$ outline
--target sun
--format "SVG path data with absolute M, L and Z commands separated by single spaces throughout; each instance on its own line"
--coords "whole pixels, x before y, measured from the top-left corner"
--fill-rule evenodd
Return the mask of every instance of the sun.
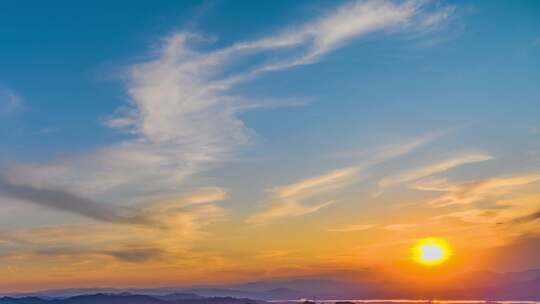
M 413 254 L 413 260 L 421 264 L 428 266 L 432 266 L 439 265 L 443 263 L 448 260 L 451 255 L 451 251 L 446 241 L 442 239 L 436 238 L 425 238 L 418 241 L 412 250 Z

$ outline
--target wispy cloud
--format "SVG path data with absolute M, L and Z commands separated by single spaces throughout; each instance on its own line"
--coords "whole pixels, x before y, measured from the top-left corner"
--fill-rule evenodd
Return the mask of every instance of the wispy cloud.
M 32 186 L 14 184 L 5 179 L 0 177 L 0 196 L 5 196 L 44 207 L 85 217 L 101 222 L 116 224 L 142 225 L 151 228 L 173 228 L 178 229 L 178 223 L 187 223 L 197 213 L 208 215 L 209 208 L 215 211 L 222 209 L 211 204 L 225 199 L 228 195 L 224 189 L 216 187 L 209 187 L 201 188 L 161 201 L 147 202 L 140 206 L 128 209 L 111 206 L 111 204 L 100 203 L 71 193 L 60 190 L 43 188 Z
M 401 173 L 397 175 L 383 178 L 378 184 L 382 188 L 393 186 L 400 184 L 406 183 L 430 176 L 434 174 L 444 172 L 450 169 L 466 164 L 485 161 L 492 159 L 492 156 L 485 154 L 469 154 L 461 156 L 448 159 L 419 168 Z
M 324 196 L 353 182 L 359 178 L 360 173 L 371 167 L 375 166 L 395 158 L 401 157 L 414 151 L 420 147 L 433 141 L 441 136 L 441 132 L 434 133 L 417 137 L 409 140 L 375 149 L 368 155 L 363 154 L 355 157 L 363 159 L 350 167 L 334 170 L 325 174 L 304 180 L 290 185 L 278 187 L 270 190 L 273 195 L 262 204 L 267 208 L 249 218 L 247 222 L 264 222 L 272 219 L 303 215 L 317 211 L 336 202 L 334 198 L 321 203 L 302 203 L 302 201 L 312 201 L 319 196 Z M 341 230 L 341 232 L 352 231 L 355 229 L 363 228 L 363 225 L 353 225 L 348 227 L 332 229 L 335 231 Z
M 308 64 L 315 62 L 328 53 L 351 40 L 374 32 L 387 31 L 416 31 L 436 28 L 452 14 L 448 6 L 432 11 L 427 10 L 423 3 L 416 1 L 407 1 L 399 3 L 388 1 L 351 1 L 313 22 L 286 30 L 277 35 L 252 42 L 240 43 L 224 50 L 223 55 L 231 52 L 290 48 L 302 46 L 306 48 L 291 57 L 258 67 L 251 72 L 250 76 L 263 72 L 284 69 L 299 65 Z
M 459 219 L 464 222 L 470 223 L 483 224 L 492 224 L 499 223 L 507 218 L 500 216 L 500 210 L 489 210 L 473 208 L 469 209 L 460 211 L 452 212 L 440 215 L 433 217 L 434 220 L 438 220 L 450 218 L 455 218 Z
M 334 200 L 328 200 L 321 202 L 317 200 L 314 202 L 310 201 L 315 199 L 320 195 L 328 193 L 342 188 L 351 182 L 359 170 L 354 167 L 350 167 L 332 171 L 322 175 L 304 180 L 293 184 L 279 187 L 269 190 L 271 194 L 269 199 L 264 202 L 264 210 L 250 217 L 247 221 L 253 223 L 260 223 L 276 219 L 303 215 L 315 212 L 334 203 Z
M 470 203 L 459 205 L 453 205 L 450 212 L 441 214 L 432 218 L 434 220 L 458 220 L 465 223 L 476 225 L 503 225 L 497 227 L 510 227 L 513 234 L 520 232 L 537 231 L 538 227 L 534 222 L 540 218 L 540 214 L 538 207 L 538 203 L 540 200 L 539 194 L 529 194 L 523 189 L 531 183 L 517 183 L 509 188 L 506 186 L 489 187 L 491 190 L 482 194 L 482 189 L 477 192 L 474 191 L 464 196 L 470 196 Z
M 48 249 L 42 249 L 31 252 L 31 254 L 51 257 L 66 256 L 78 256 L 76 257 L 99 255 L 108 256 L 124 262 L 135 263 L 139 263 L 149 261 L 155 261 L 162 258 L 165 254 L 165 252 L 157 248 L 131 248 L 112 250 L 87 250 L 68 248 L 50 248 Z
M 0 177 L 0 195 L 6 196 L 32 203 L 42 206 L 84 216 L 96 220 L 105 222 L 116 223 L 143 224 L 150 224 L 149 220 L 139 215 L 122 215 L 116 210 L 105 205 L 78 196 L 64 191 L 49 189 L 41 189 L 31 186 L 14 184 Z
M 441 14 L 442 8 L 433 8 L 416 1 L 397 2 L 387 1 L 354 1 L 341 6 L 313 21 L 299 26 L 292 26 L 276 34 L 261 39 L 236 43 L 224 48 L 206 52 L 198 51 L 189 46 L 196 41 L 201 41 L 201 36 L 183 32 L 174 34 L 164 39 L 153 59 L 133 65 L 127 73 L 126 88 L 132 101 L 107 120 L 106 125 L 130 133 L 133 138 L 98 150 L 92 153 L 43 164 L 20 166 L 12 169 L 11 176 L 20 182 L 51 186 L 114 201 L 126 201 L 173 194 L 187 177 L 230 159 L 239 148 L 248 142 L 250 133 L 238 115 L 241 111 L 255 107 L 259 101 L 230 94 L 237 84 L 248 81 L 261 74 L 316 62 L 330 52 L 352 40 L 368 34 L 391 31 L 396 32 L 423 30 L 437 27 L 446 14 Z M 272 61 L 260 62 L 256 60 L 241 69 L 233 69 L 235 62 L 251 58 L 256 54 L 268 54 Z
M 540 220 L 540 211 L 536 211 L 536 212 L 519 217 L 514 219 L 513 222 L 516 223 L 526 223 L 533 222 L 539 220 Z
M 390 225 L 383 226 L 385 230 L 394 231 L 404 231 L 418 226 L 415 224 L 390 224 Z
M 440 207 L 452 205 L 466 205 L 482 201 L 491 198 L 496 198 L 501 199 L 506 195 L 511 193 L 517 188 L 525 186 L 540 181 L 540 175 L 535 174 L 531 175 L 525 175 L 487 179 L 456 184 L 451 183 L 443 179 L 422 181 L 414 184 L 413 187 L 418 190 L 425 191 L 429 191 L 444 192 L 444 194 L 428 202 L 433 206 Z
M 444 135 L 447 132 L 439 131 L 406 139 L 405 141 L 401 139 L 391 144 L 387 144 L 383 146 L 377 146 L 374 148 L 353 149 L 341 150 L 334 152 L 329 155 L 330 158 L 341 158 L 357 160 L 362 159 L 359 165 L 361 167 L 366 167 L 373 166 L 398 157 L 406 155 L 423 146 L 434 141 Z
M 351 224 L 353 225 L 342 226 L 344 227 L 333 228 L 329 228 L 328 231 L 333 232 L 348 232 L 363 231 L 371 229 L 376 227 L 378 225 L 368 224 Z
M 14 111 L 21 107 L 22 103 L 22 101 L 21 97 L 17 95 L 14 91 L 9 88 L 0 86 L 0 114 L 6 114 Z
M 335 228 L 328 229 L 328 231 L 333 232 L 349 232 L 362 231 L 374 229 L 380 229 L 390 231 L 395 231 L 399 232 L 408 230 L 414 228 L 418 226 L 417 224 L 386 224 L 388 225 L 380 224 L 352 224 L 343 227 Z
M 190 248 L 193 241 L 201 240 L 210 234 L 203 229 L 208 225 L 226 219 L 227 211 L 216 204 L 226 197 L 226 192 L 221 188 L 210 187 L 195 190 L 175 197 L 130 208 L 133 218 L 143 219 L 142 224 L 131 217 L 118 219 L 123 209 L 109 209 L 102 205 L 97 206 L 92 201 L 88 207 L 95 213 L 82 212 L 77 210 L 72 213 L 94 219 L 98 222 L 80 224 L 44 226 L 39 227 L 0 232 L 0 244 L 6 244 L 5 253 L 9 256 L 27 259 L 43 258 L 56 261 L 71 260 L 107 261 L 101 259 L 111 257 L 118 261 L 135 263 L 160 262 L 173 263 Z M 114 215 L 97 213 L 94 209 L 109 212 Z M 174 259 L 165 261 L 169 256 Z M 42 204 L 41 200 L 33 203 Z M 62 210 L 66 211 L 62 205 Z

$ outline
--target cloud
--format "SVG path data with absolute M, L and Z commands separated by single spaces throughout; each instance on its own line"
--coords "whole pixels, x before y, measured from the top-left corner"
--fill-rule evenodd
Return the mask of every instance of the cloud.
M 540 175 L 535 174 L 525 175 L 495 178 L 466 182 L 459 184 L 452 184 L 443 179 L 422 181 L 412 185 L 415 189 L 423 191 L 429 191 L 444 192 L 444 194 L 436 198 L 429 201 L 432 206 L 439 207 L 454 205 L 465 205 L 478 202 L 492 198 L 496 198 L 500 199 L 506 195 L 512 194 L 515 189 L 521 187 L 540 181 Z
M 247 222 L 254 223 L 262 223 L 267 221 L 276 219 L 303 215 L 315 212 L 334 203 L 334 200 L 318 201 L 313 202 L 312 200 L 320 196 L 342 188 L 350 183 L 355 177 L 358 171 L 357 167 L 351 167 L 331 171 L 325 174 L 304 180 L 288 185 L 270 189 L 270 198 L 263 203 L 265 209 L 248 218 Z
M 215 187 L 203 187 L 205 188 L 200 188 L 185 194 L 179 198 L 190 204 L 202 204 L 215 202 L 225 200 L 228 196 L 227 192 L 223 188 Z
M 22 104 L 22 99 L 12 90 L 6 87 L 1 87 L 0 85 L 0 114 L 6 114 L 14 111 L 18 109 Z
M 100 255 L 109 256 L 124 262 L 134 263 L 138 263 L 160 259 L 165 255 L 165 252 L 157 248 L 132 248 L 112 250 L 90 250 L 66 248 L 51 248 L 47 249 L 43 249 L 32 252 L 32 254 L 52 257 L 63 256 L 81 256 Z
M 449 6 L 438 10 L 430 11 L 418 1 L 407 1 L 399 3 L 388 1 L 352 1 L 313 22 L 287 30 L 275 36 L 251 42 L 237 44 L 222 53 L 241 51 L 247 51 L 290 48 L 301 46 L 305 48 L 291 58 L 264 65 L 252 71 L 251 75 L 269 71 L 286 69 L 294 66 L 313 63 L 328 53 L 351 40 L 374 32 L 387 31 L 423 30 L 436 28 L 450 16 Z
M 58 132 L 61 129 L 57 127 L 46 127 L 37 131 L 36 134 L 41 135 L 46 135 Z
M 332 158 L 361 159 L 364 159 L 359 166 L 364 167 L 374 166 L 391 159 L 406 155 L 423 146 L 441 137 L 446 132 L 440 131 L 402 140 L 397 140 L 393 143 L 368 149 L 354 149 L 340 150 L 332 153 L 327 157 Z
M 264 73 L 287 69 L 296 66 L 314 63 L 330 52 L 350 41 L 372 33 L 423 30 L 436 27 L 444 19 L 440 13 L 441 8 L 432 8 L 419 1 L 394 2 L 388 1 L 354 1 L 341 6 L 319 18 L 303 25 L 291 27 L 276 34 L 260 39 L 236 43 L 224 48 L 207 51 L 197 51 L 193 45 L 205 39 L 199 35 L 183 32 L 176 33 L 162 40 L 161 45 L 151 59 L 136 64 L 129 68 L 126 77 L 126 89 L 131 101 L 106 120 L 106 125 L 126 132 L 130 138 L 87 154 L 41 164 L 30 164 L 18 166 L 10 170 L 10 177 L 19 183 L 50 188 L 69 189 L 74 192 L 110 201 L 132 201 L 171 195 L 178 192 L 179 186 L 186 178 L 232 158 L 240 147 L 249 142 L 250 132 L 239 117 L 240 112 L 257 106 L 260 101 L 231 94 L 236 86 Z M 268 60 L 251 60 L 254 55 L 268 55 Z M 235 62 L 250 62 L 240 68 Z
M 7 244 L 25 244 L 29 243 L 29 242 L 25 240 L 14 236 L 8 233 L 2 232 L 0 232 L 0 245 Z
M 106 205 L 95 202 L 64 191 L 48 189 L 40 189 L 35 187 L 22 185 L 13 184 L 0 177 L 0 195 L 8 196 L 16 199 L 46 207 L 87 217 L 95 220 L 112 223 L 133 224 L 149 224 L 149 219 L 136 215 L 131 216 L 119 214 L 118 210 L 107 207 Z
M 282 218 L 299 216 L 309 214 L 317 211 L 323 208 L 335 203 L 335 201 L 331 200 L 320 203 L 312 203 L 308 204 L 290 200 L 288 201 L 274 201 L 267 203 L 269 206 L 263 211 L 254 215 L 246 220 L 249 223 L 258 223 L 258 224 L 272 220 Z
M 455 218 L 459 219 L 464 222 L 468 223 L 481 224 L 495 224 L 508 219 L 505 215 L 500 213 L 506 213 L 506 210 L 486 209 L 478 209 L 475 208 L 467 210 L 452 212 L 445 214 L 439 215 L 432 218 L 435 220 L 450 218 Z
M 307 196 L 308 197 L 318 193 L 325 192 L 339 188 L 341 188 L 346 180 L 358 172 L 357 168 L 351 167 L 352 168 L 347 168 L 335 170 L 323 175 L 307 179 L 290 185 L 278 187 L 270 191 L 278 198 L 281 199 L 287 199 L 293 197 L 302 198 Z
M 390 145 L 383 148 L 374 153 L 374 156 L 366 162 L 366 165 L 372 166 L 386 161 L 395 158 L 406 155 L 423 146 L 441 137 L 445 132 L 434 132 L 429 134 L 428 134 L 414 138 L 410 140 L 395 144 Z
M 147 261 L 153 261 L 162 257 L 165 253 L 161 250 L 156 248 L 151 248 L 135 249 L 131 248 L 126 250 L 106 251 L 102 252 L 105 254 L 126 262 L 130 262 L 135 263 Z
M 63 258 L 80 260 L 84 259 L 96 261 L 95 256 L 108 256 L 127 262 L 143 262 L 161 258 L 172 257 L 176 259 L 190 249 L 192 242 L 206 237 L 210 234 L 203 229 L 208 225 L 226 219 L 227 211 L 216 204 L 220 199 L 226 197 L 224 189 L 210 187 L 195 190 L 177 197 L 145 204 L 130 209 L 136 217 L 145 219 L 145 223 L 141 225 L 130 222 L 105 219 L 98 219 L 98 223 L 89 223 L 65 225 L 43 226 L 26 229 L 18 229 L 11 231 L 0 232 L 0 245 L 6 244 L 6 252 L 11 256 L 21 256 L 25 259 L 32 258 L 32 254 L 43 256 L 47 255 L 49 260 L 62 261 Z M 124 247 L 118 244 L 131 244 Z
M 512 221 L 514 223 L 527 223 L 536 221 L 540 219 L 540 211 L 539 211 L 534 212 L 534 213 L 523 216 L 517 218 Z
M 404 231 L 413 228 L 417 226 L 416 224 L 391 224 L 385 226 L 384 229 L 391 231 Z
M 322 175 L 307 179 L 290 185 L 279 187 L 269 190 L 272 194 L 270 198 L 263 203 L 267 208 L 263 211 L 258 213 L 249 218 L 247 222 L 261 223 L 276 218 L 281 218 L 302 215 L 315 212 L 336 202 L 332 199 L 322 203 L 302 203 L 302 201 L 312 200 L 320 195 L 327 195 L 334 190 L 337 190 L 354 181 L 360 172 L 371 167 L 392 159 L 405 155 L 426 144 L 440 137 L 442 133 L 436 132 L 396 144 L 390 145 L 376 149 L 368 154 L 371 155 L 357 164 L 357 165 L 335 170 Z M 342 228 L 331 229 L 329 230 L 345 232 L 360 227 L 356 225 Z
M 186 218 L 192 216 L 194 212 L 204 213 L 209 208 L 213 208 L 211 204 L 225 199 L 228 195 L 224 189 L 217 187 L 204 187 L 161 201 L 149 202 L 129 210 L 111 207 L 110 204 L 99 203 L 61 190 L 39 188 L 31 186 L 13 184 L 0 177 L 0 195 L 6 196 L 44 207 L 74 214 L 105 223 L 142 225 L 157 228 L 173 228 L 179 221 L 178 217 Z M 174 221 L 169 221 L 174 216 Z
M 176 248 L 188 241 L 198 239 L 206 235 L 201 229 L 212 223 L 226 219 L 226 211 L 213 201 L 203 203 L 191 201 L 187 194 L 176 198 L 170 198 L 166 200 L 154 202 L 131 208 L 132 213 L 138 217 L 142 218 L 151 223 L 142 225 L 128 223 L 127 225 L 118 225 L 118 222 L 101 221 L 97 223 L 90 223 L 66 225 L 43 226 L 29 229 L 18 229 L 14 231 L 0 233 L 0 240 L 9 241 L 15 243 L 34 245 L 40 247 L 52 247 L 56 244 L 65 243 L 79 247 L 87 247 L 96 248 L 108 244 L 128 243 L 143 244 L 160 244 L 160 247 L 171 249 Z
M 380 229 L 384 230 L 402 232 L 419 226 L 416 224 L 390 224 L 386 225 L 372 224 L 354 224 L 338 228 L 328 229 L 328 231 L 333 232 L 348 232 L 361 231 L 373 229 Z
M 328 231 L 333 232 L 351 232 L 368 230 L 376 227 L 376 225 L 370 224 L 352 224 L 354 225 L 349 225 L 342 227 L 336 228 L 332 228 L 328 229 Z
M 409 171 L 404 172 L 397 175 L 383 178 L 379 183 L 379 187 L 384 188 L 417 180 L 438 173 L 444 172 L 450 169 L 466 164 L 490 160 L 494 157 L 486 154 L 470 154 L 452 158 Z
M 193 238 L 201 235 L 200 229 L 208 224 L 224 220 L 227 214 L 224 208 L 220 207 L 216 203 L 228 197 L 224 189 L 216 187 L 207 187 L 163 200 L 145 204 L 137 208 L 137 212 L 143 216 L 152 219 L 175 233 L 181 234 L 186 238 Z

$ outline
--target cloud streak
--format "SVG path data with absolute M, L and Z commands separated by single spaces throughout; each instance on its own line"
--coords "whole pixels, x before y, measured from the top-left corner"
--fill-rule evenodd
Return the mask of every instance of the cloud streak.
M 166 254 L 163 250 L 156 248 L 132 248 L 112 250 L 88 250 L 64 248 L 51 248 L 49 249 L 43 249 L 32 252 L 32 254 L 51 257 L 66 256 L 81 256 L 102 255 L 111 257 L 123 262 L 138 263 L 149 261 L 154 261 L 161 258 Z
M 43 207 L 73 214 L 92 219 L 101 222 L 117 224 L 123 224 L 140 225 L 149 227 L 160 228 L 172 227 L 174 224 L 167 221 L 168 218 L 177 216 L 187 217 L 191 216 L 193 212 L 206 208 L 213 203 L 223 200 L 227 197 L 227 193 L 223 189 L 215 187 L 210 187 L 202 188 L 176 196 L 167 200 L 147 203 L 136 208 L 132 208 L 128 210 L 112 207 L 108 204 L 101 203 L 67 192 L 61 190 L 40 188 L 32 186 L 14 184 L 0 177 L 0 196 L 5 196 Z
M 404 172 L 397 175 L 383 178 L 379 183 L 380 188 L 384 188 L 413 181 L 439 173 L 444 172 L 456 167 L 471 163 L 487 161 L 493 159 L 492 156 L 485 154 L 470 154 L 468 155 L 460 156 L 448 159 L 416 169 Z
M 333 232 L 350 232 L 363 231 L 371 229 L 377 227 L 377 225 L 369 224 L 351 224 L 353 225 L 349 225 L 342 227 L 336 228 L 332 228 L 328 229 L 328 231 Z
M 30 186 L 13 184 L 0 177 L 0 195 L 6 196 L 45 207 L 63 211 L 79 215 L 99 221 L 111 223 L 132 224 L 138 224 L 145 225 L 150 224 L 150 220 L 139 215 L 128 216 L 130 215 L 121 215 L 117 210 L 107 207 L 106 205 L 95 202 L 64 191 L 48 189 L 41 189 Z
M 440 137 L 442 133 L 438 132 L 418 137 L 407 141 L 377 149 L 366 159 L 353 166 L 334 170 L 322 175 L 310 178 L 288 185 L 274 188 L 269 190 L 271 194 L 269 199 L 263 202 L 265 209 L 248 218 L 248 222 L 257 223 L 266 222 L 273 219 L 297 216 L 315 212 L 336 202 L 333 198 L 322 203 L 313 203 L 312 201 L 320 196 L 327 196 L 334 191 L 342 188 L 358 179 L 358 175 L 371 167 L 408 154 Z M 346 227 L 331 229 L 328 231 L 341 232 L 345 232 L 363 230 L 366 225 L 352 225 Z M 310 200 L 310 204 L 305 202 Z
M 331 171 L 325 174 L 304 180 L 288 185 L 279 187 L 269 190 L 271 194 L 269 199 L 264 202 L 265 209 L 248 218 L 247 222 L 254 223 L 261 223 L 276 219 L 303 215 L 315 212 L 334 203 L 334 200 L 328 200 L 321 202 L 316 199 L 317 197 L 342 188 L 351 182 L 352 179 L 357 175 L 358 169 L 354 167 L 350 167 Z
M 435 180 L 416 183 L 413 187 L 418 190 L 427 191 L 444 192 L 444 194 L 436 198 L 429 201 L 432 206 L 439 207 L 454 205 L 466 205 L 478 202 L 491 198 L 501 198 L 511 193 L 517 188 L 525 186 L 540 181 L 540 175 L 535 174 L 527 175 L 504 177 L 467 182 L 459 184 L 454 184 L 450 183 L 445 180 Z
M 540 220 L 540 211 L 536 211 L 536 212 L 517 218 L 512 221 L 514 223 L 525 223 L 534 222 L 538 220 Z

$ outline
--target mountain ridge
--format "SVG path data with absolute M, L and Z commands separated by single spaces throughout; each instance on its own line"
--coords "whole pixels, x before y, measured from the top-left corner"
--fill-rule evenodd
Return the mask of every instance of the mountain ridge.
M 28 297 L 35 297 L 46 301 L 68 299 L 89 294 L 111 296 L 111 300 L 115 301 L 114 296 L 148 296 L 156 300 L 170 303 L 179 301 L 183 304 L 198 304 L 204 300 L 216 302 L 220 299 L 254 299 L 249 301 L 288 300 L 306 298 L 333 299 L 337 300 L 356 299 L 383 298 L 389 299 L 394 298 L 427 299 L 431 298 L 448 299 L 524 300 L 540 300 L 540 269 L 532 269 L 523 271 L 502 273 L 487 271 L 473 272 L 454 278 L 452 283 L 439 282 L 439 285 L 430 288 L 422 288 L 410 282 L 385 280 L 371 273 L 352 281 L 315 277 L 261 280 L 238 284 L 183 287 L 137 288 L 78 288 L 41 291 L 37 292 L 4 294 L 15 298 Z M 51 302 L 43 303 L 34 299 L 32 303 L 18 303 L 22 304 L 88 304 L 76 302 Z M 0 304 L 15 304 L 4 302 L 0 302 Z M 159 304 L 157 302 L 140 304 Z M 139 302 L 141 298 L 133 298 Z

